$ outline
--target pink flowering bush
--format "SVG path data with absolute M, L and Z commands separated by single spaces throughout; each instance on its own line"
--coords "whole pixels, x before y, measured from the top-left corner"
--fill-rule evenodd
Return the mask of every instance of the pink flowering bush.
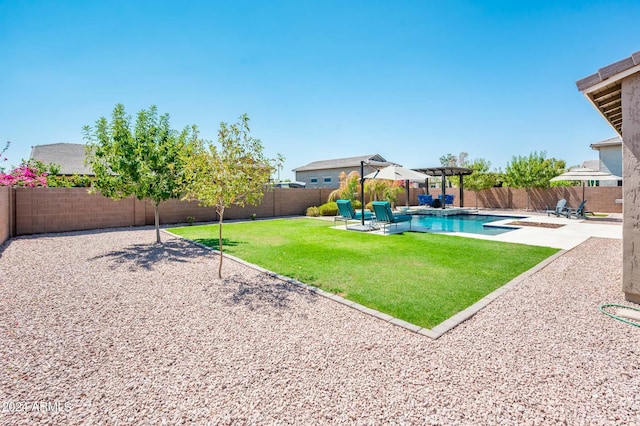
M 35 160 L 23 161 L 22 164 L 12 170 L 8 173 L 5 173 L 4 168 L 0 166 L 0 186 L 24 186 L 28 187 L 43 186 L 47 186 L 48 167 L 43 163 Z M 8 149 L 11 143 L 8 141 L 0 153 L 0 163 L 6 162 L 7 158 L 3 155 Z
M 47 177 L 48 173 L 42 172 L 36 168 L 31 167 L 28 163 L 23 163 L 8 173 L 0 172 L 0 186 L 22 186 L 26 187 L 47 186 Z

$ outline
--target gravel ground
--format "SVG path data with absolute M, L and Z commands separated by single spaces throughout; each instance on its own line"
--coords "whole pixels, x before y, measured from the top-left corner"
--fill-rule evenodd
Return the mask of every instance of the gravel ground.
M 146 424 L 169 423 L 256 424 L 634 424 L 640 425 L 640 329 L 602 315 L 596 307 L 603 302 L 621 302 L 621 240 L 591 239 L 564 255 L 464 323 L 435 341 L 379 320 L 227 260 L 222 281 L 216 279 L 217 255 L 164 234 L 164 247 L 154 245 L 153 229 L 129 229 L 51 235 L 15 239 L 0 247 L 0 399 L 2 424 Z

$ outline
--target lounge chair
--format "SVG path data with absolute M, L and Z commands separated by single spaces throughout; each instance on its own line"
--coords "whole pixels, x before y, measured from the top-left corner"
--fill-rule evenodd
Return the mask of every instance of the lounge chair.
M 411 229 L 411 223 L 412 215 L 406 214 L 394 213 L 391 209 L 390 203 L 387 201 L 382 202 L 378 201 L 374 201 L 372 204 L 377 223 L 383 225 L 383 233 L 386 232 L 386 225 L 391 224 L 395 224 L 396 228 L 398 223 L 405 222 L 409 222 L 409 229 Z
M 452 194 L 444 194 L 444 202 L 445 206 L 448 205 L 453 205 L 454 201 L 454 195 Z M 439 196 L 440 201 L 443 202 L 443 197 L 441 193 Z
M 350 200 L 337 200 L 338 212 L 338 216 L 334 216 L 334 227 L 338 220 L 345 221 L 345 227 L 347 227 L 349 221 L 360 221 L 362 218 L 362 211 L 355 211 L 353 208 Z M 370 210 L 364 210 L 364 216 L 365 220 L 372 220 L 375 218 Z
M 549 217 L 551 213 L 559 217 L 563 215 L 566 215 L 566 199 L 562 199 L 560 200 L 559 200 L 554 211 L 549 209 L 545 211 Z
M 424 194 L 418 194 L 418 202 L 419 206 L 432 206 L 433 203 L 433 199 L 432 195 Z
M 577 218 L 585 218 L 586 220 L 586 213 L 592 213 L 593 215 L 593 212 L 589 212 L 585 211 L 586 200 L 583 200 L 577 208 L 567 208 L 564 213 L 567 217 L 568 218 L 572 218 L 570 217 L 575 216 Z

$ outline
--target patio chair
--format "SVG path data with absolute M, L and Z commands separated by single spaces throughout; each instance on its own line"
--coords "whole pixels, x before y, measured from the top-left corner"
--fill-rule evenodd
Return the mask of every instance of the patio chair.
M 443 197 L 441 193 L 439 196 L 441 203 L 444 202 L 445 206 L 448 205 L 453 205 L 455 196 L 452 194 L 444 194 L 444 201 L 443 201 Z
M 585 218 L 586 220 L 586 213 L 592 213 L 593 215 L 593 212 L 588 212 L 585 210 L 586 200 L 583 200 L 577 208 L 567 208 L 564 213 L 567 217 L 568 218 L 572 218 L 570 217 L 575 216 L 577 218 Z
M 419 206 L 429 206 L 431 207 L 433 203 L 433 199 L 432 195 L 428 194 L 418 194 L 418 202 Z
M 398 223 L 405 222 L 409 222 L 409 229 L 411 229 L 411 223 L 412 215 L 406 214 L 394 213 L 391 209 L 390 203 L 387 201 L 373 201 L 372 204 L 377 223 L 383 225 L 383 233 L 385 233 L 387 225 L 393 224 L 397 227 Z
M 347 227 L 349 221 L 360 221 L 362 218 L 362 211 L 355 211 L 353 208 L 350 200 L 337 200 L 338 212 L 338 216 L 334 216 L 334 227 L 338 220 L 345 221 L 345 227 Z M 364 214 L 365 220 L 373 220 L 374 217 L 371 211 L 365 209 Z
M 549 209 L 545 211 L 549 217 L 551 213 L 559 217 L 563 215 L 566 215 L 566 199 L 562 199 L 560 200 L 559 200 L 554 211 Z

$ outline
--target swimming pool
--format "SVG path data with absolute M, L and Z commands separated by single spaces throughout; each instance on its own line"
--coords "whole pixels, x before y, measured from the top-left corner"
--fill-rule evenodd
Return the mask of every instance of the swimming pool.
M 522 219 L 522 216 L 504 216 L 490 215 L 468 214 L 462 214 L 458 215 L 441 216 L 429 215 L 413 215 L 411 226 L 426 228 L 431 232 L 441 233 L 452 232 L 460 232 L 487 235 L 497 235 L 514 230 L 514 228 L 495 226 L 483 226 L 492 222 L 511 219 L 512 220 Z

